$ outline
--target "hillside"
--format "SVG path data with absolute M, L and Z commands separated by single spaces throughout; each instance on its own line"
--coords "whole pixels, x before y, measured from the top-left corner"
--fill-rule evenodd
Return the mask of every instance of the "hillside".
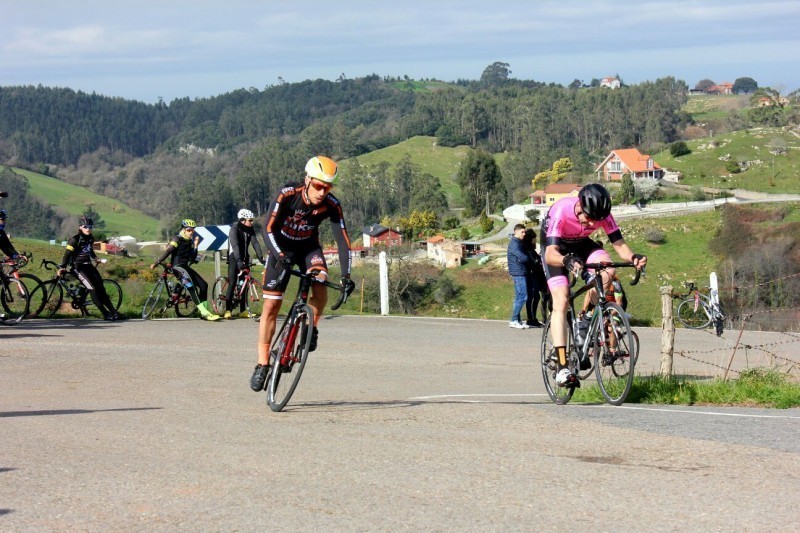
M 754 128 L 686 142 L 692 153 L 677 158 L 673 157 L 667 148 L 652 156 L 661 167 L 681 172 L 684 184 L 727 189 L 741 188 L 756 191 L 772 193 L 800 193 L 800 132 L 795 128 Z M 729 162 L 739 163 L 740 172 L 732 173 L 728 167 Z
M 104 231 L 108 236 L 121 235 L 131 235 L 141 241 L 155 240 L 160 236 L 158 220 L 126 205 L 119 201 L 95 193 L 85 188 L 63 182 L 57 179 L 33 172 L 14 168 L 14 172 L 27 178 L 30 185 L 30 192 L 55 207 L 71 215 L 79 216 L 89 205 L 101 215 L 106 224 Z

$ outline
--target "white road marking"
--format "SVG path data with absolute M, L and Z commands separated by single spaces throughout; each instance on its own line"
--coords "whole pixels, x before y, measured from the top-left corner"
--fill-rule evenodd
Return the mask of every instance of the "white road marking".
M 796 419 L 800 420 L 800 416 L 780 415 L 746 414 L 748 413 L 728 413 L 705 411 L 695 411 L 683 409 L 672 409 L 649 407 L 623 405 L 615 408 L 624 409 L 656 411 L 674 413 L 679 413 L 703 415 L 716 416 L 744 417 L 749 418 L 769 418 L 792 419 Z

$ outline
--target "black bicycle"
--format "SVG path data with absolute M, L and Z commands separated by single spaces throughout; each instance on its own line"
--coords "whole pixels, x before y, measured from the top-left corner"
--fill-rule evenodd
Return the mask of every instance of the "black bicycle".
M 566 317 L 567 333 L 566 357 L 569 370 L 581 380 L 589 376 L 581 371 L 582 366 L 585 372 L 592 364 L 600 391 L 609 404 L 620 405 L 625 401 L 633 382 L 635 365 L 638 354 L 638 343 L 634 338 L 627 316 L 620 305 L 605 300 L 601 272 L 612 267 L 634 267 L 632 263 L 601 262 L 603 263 L 586 263 L 585 268 L 595 270 L 591 275 L 586 272 L 586 285 L 575 292 L 571 291 L 575 278 L 569 287 L 569 304 Z M 559 386 L 556 380 L 558 368 L 558 357 L 552 342 L 551 327 L 552 314 L 544 327 L 541 349 L 541 365 L 546 389 L 552 401 L 559 405 L 567 404 L 574 392 L 574 387 Z M 596 289 L 599 297 L 584 337 L 579 339 L 574 303 L 577 298 L 592 288 Z M 642 272 L 637 269 L 635 276 L 630 285 L 636 285 Z
M 171 265 L 166 265 L 160 264 L 163 270 L 143 306 L 142 313 L 142 318 L 147 319 L 165 315 L 169 309 L 174 309 L 176 316 L 181 317 L 190 317 L 196 312 L 196 304 L 187 287 L 178 278 L 173 278 L 175 272 Z
M 56 273 L 52 279 L 42 282 L 34 291 L 43 291 L 46 299 L 44 305 L 38 315 L 43 318 L 52 318 L 58 313 L 68 314 L 77 310 L 82 317 L 92 316 L 93 312 L 97 312 L 97 304 L 89 297 L 90 291 L 81 281 L 74 267 L 70 267 L 63 275 L 58 275 L 59 266 L 56 262 L 42 259 L 41 266 L 48 270 L 56 269 Z M 116 281 L 109 279 L 102 279 L 103 286 L 115 311 L 119 311 L 122 302 L 123 294 L 121 286 Z M 32 299 L 36 300 L 39 296 L 32 293 Z
M 313 283 L 320 283 L 340 291 L 340 296 L 330 310 L 336 310 L 345 302 L 355 286 L 354 284 L 338 284 L 317 277 L 313 274 L 292 269 L 287 272 L 300 279 L 296 298 L 275 338 L 269 357 L 269 373 L 266 381 L 267 403 L 272 411 L 279 412 L 287 404 L 298 384 L 308 358 L 314 321 L 313 309 L 307 304 L 310 289 Z

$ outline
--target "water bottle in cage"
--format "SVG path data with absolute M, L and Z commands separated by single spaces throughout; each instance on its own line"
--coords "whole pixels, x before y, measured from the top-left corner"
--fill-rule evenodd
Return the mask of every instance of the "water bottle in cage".
M 190 277 L 188 274 L 184 274 L 181 278 L 181 282 L 187 289 L 192 287 L 193 285 Z

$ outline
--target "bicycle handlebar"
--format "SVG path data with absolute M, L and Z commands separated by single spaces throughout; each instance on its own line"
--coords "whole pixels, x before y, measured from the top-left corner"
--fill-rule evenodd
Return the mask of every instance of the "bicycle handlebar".
M 340 295 L 336 302 L 329 308 L 332 310 L 337 310 L 340 306 L 344 304 L 349 296 L 355 288 L 355 284 L 351 282 L 350 284 L 346 285 L 329 281 L 329 280 L 320 278 L 315 275 L 301 272 L 301 271 L 293 269 L 288 269 L 289 273 L 302 279 L 308 279 L 314 283 L 318 283 L 337 290 L 340 291 Z
M 627 267 L 635 267 L 634 263 L 626 262 L 601 262 L 597 263 L 584 263 L 584 269 L 581 273 L 582 278 L 587 284 L 591 278 L 587 271 L 589 268 L 596 271 L 595 275 L 600 271 L 610 268 Z M 637 285 L 644 270 L 637 269 L 633 279 L 630 283 L 631 286 Z M 575 275 L 570 283 L 570 287 L 573 287 L 577 280 Z

